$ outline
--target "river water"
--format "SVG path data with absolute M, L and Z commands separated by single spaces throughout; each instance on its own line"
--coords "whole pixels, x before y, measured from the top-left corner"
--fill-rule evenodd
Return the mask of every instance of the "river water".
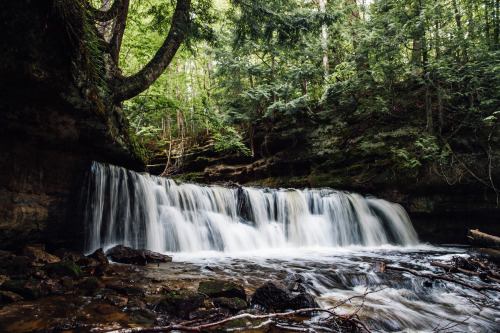
M 357 316 L 370 328 L 383 331 L 426 332 L 500 332 L 500 298 L 497 292 L 479 293 L 448 282 L 433 281 L 396 271 L 374 272 L 372 265 L 377 262 L 411 268 L 423 272 L 441 273 L 438 268 L 430 266 L 431 260 L 444 262 L 455 256 L 466 256 L 466 249 L 459 247 L 435 247 L 420 243 L 409 218 L 401 206 L 379 199 L 331 189 L 272 189 L 245 187 L 202 186 L 194 184 L 179 183 L 169 179 L 139 174 L 118 167 L 94 163 L 89 176 L 85 194 L 86 218 L 86 248 L 89 253 L 98 248 L 119 244 L 171 254 L 175 262 L 152 268 L 147 273 L 179 281 L 195 290 L 200 280 L 215 277 L 233 280 L 243 284 L 249 294 L 268 280 L 282 280 L 294 273 L 300 275 L 308 291 L 314 295 L 322 307 L 330 307 L 345 299 L 371 291 L 365 298 L 357 298 L 336 309 L 339 314 L 350 314 L 362 306 Z M 304 322 L 305 328 L 312 330 L 321 330 L 314 321 L 321 321 L 321 315 Z M 479 284 L 483 283 L 474 277 L 473 282 Z

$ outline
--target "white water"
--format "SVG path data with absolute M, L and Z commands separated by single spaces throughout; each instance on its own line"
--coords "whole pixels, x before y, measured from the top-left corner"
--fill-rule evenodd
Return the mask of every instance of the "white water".
M 465 255 L 465 250 L 458 248 L 445 249 L 418 244 L 417 236 L 405 211 L 398 205 L 377 198 L 364 198 L 357 194 L 341 192 L 330 189 L 278 190 L 246 187 L 234 188 L 177 183 L 169 179 L 139 174 L 117 167 L 94 163 L 89 178 L 86 199 L 87 251 L 120 243 L 129 246 L 170 253 L 174 252 L 174 262 L 154 267 L 153 273 L 188 284 L 207 278 L 219 278 L 233 280 L 244 285 L 246 290 L 254 290 L 270 279 L 282 280 L 291 274 L 298 274 L 306 281 L 305 285 L 322 307 L 329 307 L 352 296 L 362 294 L 367 290 L 380 290 L 367 296 L 359 316 L 371 329 L 379 331 L 416 332 L 500 332 L 500 293 L 490 292 L 480 293 L 445 281 L 431 281 L 400 272 L 375 273 L 371 268 L 372 262 L 381 261 L 391 265 L 400 265 L 424 272 L 441 273 L 440 269 L 429 265 L 432 260 L 444 261 L 455 255 Z M 361 299 L 356 299 L 335 310 L 339 313 L 350 314 L 360 306 Z M 321 320 L 314 316 L 303 328 L 315 331 L 325 331 L 314 321 Z M 472 277 L 474 285 L 483 283 L 476 277 Z M 197 289 L 197 282 L 191 288 Z M 461 276 L 465 280 L 472 278 Z
M 377 246 L 388 244 L 408 246 L 418 244 L 418 238 L 405 211 L 401 206 L 376 198 L 364 198 L 357 194 L 327 189 L 282 189 L 278 190 L 246 187 L 203 186 L 185 183 L 178 183 L 170 179 L 140 174 L 115 166 L 93 163 L 88 184 L 86 208 L 86 250 L 92 251 L 100 247 L 105 248 L 118 243 L 128 246 L 162 252 L 181 252 L 218 251 L 229 253 L 267 249 L 313 247 Z

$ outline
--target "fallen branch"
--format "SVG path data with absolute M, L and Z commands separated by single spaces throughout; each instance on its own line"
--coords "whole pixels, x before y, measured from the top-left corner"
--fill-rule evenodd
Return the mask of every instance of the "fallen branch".
M 426 273 L 421 273 L 411 269 L 402 267 L 392 266 L 386 265 L 386 269 L 409 272 L 414 275 L 422 277 L 426 277 L 430 279 L 438 279 L 447 281 L 451 282 L 473 289 L 477 291 L 491 290 L 500 292 L 500 287 L 494 286 L 481 286 L 473 285 L 467 282 L 457 279 L 446 276 Z
M 262 319 L 290 317 L 300 314 L 318 312 L 325 312 L 343 320 L 352 322 L 359 329 L 363 329 L 368 332 L 372 332 L 366 327 L 366 325 L 359 320 L 351 317 L 351 315 L 346 316 L 340 315 L 329 309 L 317 308 L 308 308 L 282 313 L 277 313 L 262 315 L 255 315 L 247 313 L 242 314 L 230 317 L 211 323 L 194 326 L 187 326 L 189 323 L 174 324 L 166 326 L 160 326 L 145 328 L 147 327 L 140 327 L 116 330 L 108 333 L 115 333 L 160 332 L 166 332 L 175 330 L 192 331 L 201 331 L 208 328 L 221 325 L 234 320 L 243 319 Z
M 437 262 L 431 262 L 430 265 L 435 266 L 443 268 L 447 270 L 447 272 L 458 272 L 469 275 L 475 276 L 479 276 L 483 281 L 488 282 L 492 282 L 499 283 L 500 285 L 500 279 L 495 278 L 494 276 L 498 275 L 499 274 L 491 270 L 483 272 L 476 272 L 464 269 L 450 265 Z M 489 276 L 489 275 L 493 275 L 493 276 Z
M 458 272 L 463 273 L 468 275 L 479 276 L 480 274 L 479 272 L 475 272 L 473 271 L 467 270 L 451 265 L 441 263 L 432 261 L 434 262 L 430 262 L 431 266 L 441 267 L 441 268 L 445 269 L 449 272 Z
M 469 230 L 469 234 L 468 237 L 474 244 L 479 245 L 484 245 L 490 247 L 496 248 L 500 248 L 500 237 L 494 236 L 481 232 L 477 230 Z

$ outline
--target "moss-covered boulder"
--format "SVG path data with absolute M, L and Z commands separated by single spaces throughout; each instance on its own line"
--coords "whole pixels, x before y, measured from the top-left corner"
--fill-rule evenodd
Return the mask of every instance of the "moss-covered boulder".
M 44 268 L 47 273 L 52 276 L 65 276 L 80 277 L 83 273 L 81 269 L 75 262 L 71 261 L 61 261 L 59 262 L 47 264 Z
M 240 298 L 236 297 L 231 298 L 223 297 L 218 297 L 211 300 L 216 307 L 221 308 L 223 308 L 228 310 L 232 313 L 234 314 L 242 310 L 247 309 L 248 305 L 246 301 Z
M 181 289 L 170 292 L 162 298 L 158 305 L 158 308 L 160 311 L 170 313 L 180 318 L 187 319 L 190 313 L 204 306 L 205 296 L 199 293 L 194 292 L 187 289 Z
M 242 286 L 230 281 L 218 280 L 209 280 L 200 282 L 198 292 L 206 295 L 213 298 L 220 297 L 232 298 L 236 297 L 246 301 L 246 294 L 244 288 Z
M 34 280 L 10 280 L 5 282 L 4 282 L 0 288 L 2 290 L 12 292 L 16 294 L 20 295 L 25 298 L 31 299 L 35 299 L 43 296 L 43 291 L 41 287 L 39 282 Z

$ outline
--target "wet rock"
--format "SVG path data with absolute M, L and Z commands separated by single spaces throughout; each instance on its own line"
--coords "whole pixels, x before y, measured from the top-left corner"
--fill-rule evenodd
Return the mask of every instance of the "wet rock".
M 111 296 L 107 298 L 109 299 L 110 304 L 120 307 L 124 307 L 127 306 L 128 300 L 128 298 L 120 296 Z
M 42 282 L 42 288 L 48 293 L 54 295 L 63 295 L 67 290 L 60 281 L 55 281 L 51 279 L 47 279 Z
M 113 261 L 121 263 L 139 265 L 145 265 L 148 263 L 155 263 L 168 262 L 172 261 L 172 257 L 158 253 L 147 250 L 136 250 L 126 246 L 118 245 L 106 251 L 106 256 L 110 257 Z
M 314 308 L 318 307 L 318 305 L 314 298 L 308 293 L 300 293 L 292 298 L 286 305 L 286 308 L 289 309 L 295 310 L 309 308 Z
M 286 309 L 288 304 L 292 298 L 291 294 L 283 284 L 273 281 L 271 281 L 266 283 L 255 291 L 255 292 L 252 296 L 251 305 L 258 305 L 262 307 L 268 311 L 280 311 Z
M 100 264 L 108 265 L 109 263 L 109 262 L 102 248 L 99 248 L 91 254 L 86 257 L 97 260 Z
M 189 316 L 189 320 L 201 319 L 206 318 L 215 314 L 219 313 L 220 312 L 214 309 L 209 309 L 207 310 L 198 310 L 190 313 Z
M 22 251 L 22 254 L 27 257 L 30 258 L 32 267 L 33 266 L 43 266 L 49 263 L 55 263 L 60 261 L 61 260 L 57 257 L 44 251 L 44 250 L 38 247 L 32 246 L 25 246 Z
M 76 252 L 63 248 L 57 250 L 54 254 L 62 260 L 65 261 L 72 261 L 78 264 L 79 265 L 84 266 L 88 263 L 88 258 L 83 255 L 83 254 Z
M 191 291 L 187 289 L 181 289 L 179 290 L 170 292 L 162 298 L 158 305 L 157 309 L 161 311 L 166 312 L 173 314 L 179 318 L 188 319 L 190 313 L 204 306 L 204 296 L 198 293 Z
M 5 275 L 0 275 L 0 286 L 6 281 L 10 280 L 10 277 L 9 277 Z
M 15 293 L 10 291 L 6 291 L 0 290 L 0 304 L 4 304 L 16 302 L 23 300 L 24 298 L 18 294 Z
M 130 298 L 127 305 L 127 308 L 130 310 L 144 309 L 148 306 L 147 305 L 145 302 L 138 298 Z
M 92 292 L 96 290 L 101 287 L 101 286 L 97 278 L 93 277 L 88 277 L 83 280 L 80 285 L 80 288 L 86 291 Z
M 35 299 L 43 296 L 43 292 L 40 283 L 34 280 L 10 280 L 5 282 L 4 282 L 0 288 L 4 291 L 9 291 L 20 295 L 25 298 L 31 299 Z
M 218 280 L 209 280 L 200 282 L 198 290 L 199 293 L 205 294 L 210 297 L 221 297 L 232 298 L 237 297 L 243 300 L 246 300 L 246 294 L 244 288 L 242 286 L 230 281 Z
M 384 273 L 386 270 L 386 263 L 377 261 L 372 264 L 371 265 L 373 272 L 378 273 Z
M 123 295 L 130 296 L 141 296 L 145 294 L 146 290 L 139 286 L 130 283 L 126 283 L 118 281 L 111 281 L 105 283 L 106 288 L 108 288 L 114 290 Z
M 223 297 L 217 297 L 212 300 L 214 305 L 219 308 L 223 308 L 227 309 L 233 314 L 234 314 L 238 312 L 247 308 L 248 306 L 247 302 L 240 298 L 236 297 L 231 298 Z
M 19 278 L 27 278 L 31 275 L 32 271 L 31 266 L 31 259 L 25 256 L 17 256 L 11 253 L 6 251 L 1 251 L 3 252 L 0 256 L 0 275 L 4 275 L 9 276 L 12 278 L 16 277 Z
M 67 276 L 78 277 L 82 275 L 83 273 L 81 269 L 75 262 L 71 261 L 61 261 L 59 262 L 47 264 L 44 268 L 47 273 L 52 276 Z

